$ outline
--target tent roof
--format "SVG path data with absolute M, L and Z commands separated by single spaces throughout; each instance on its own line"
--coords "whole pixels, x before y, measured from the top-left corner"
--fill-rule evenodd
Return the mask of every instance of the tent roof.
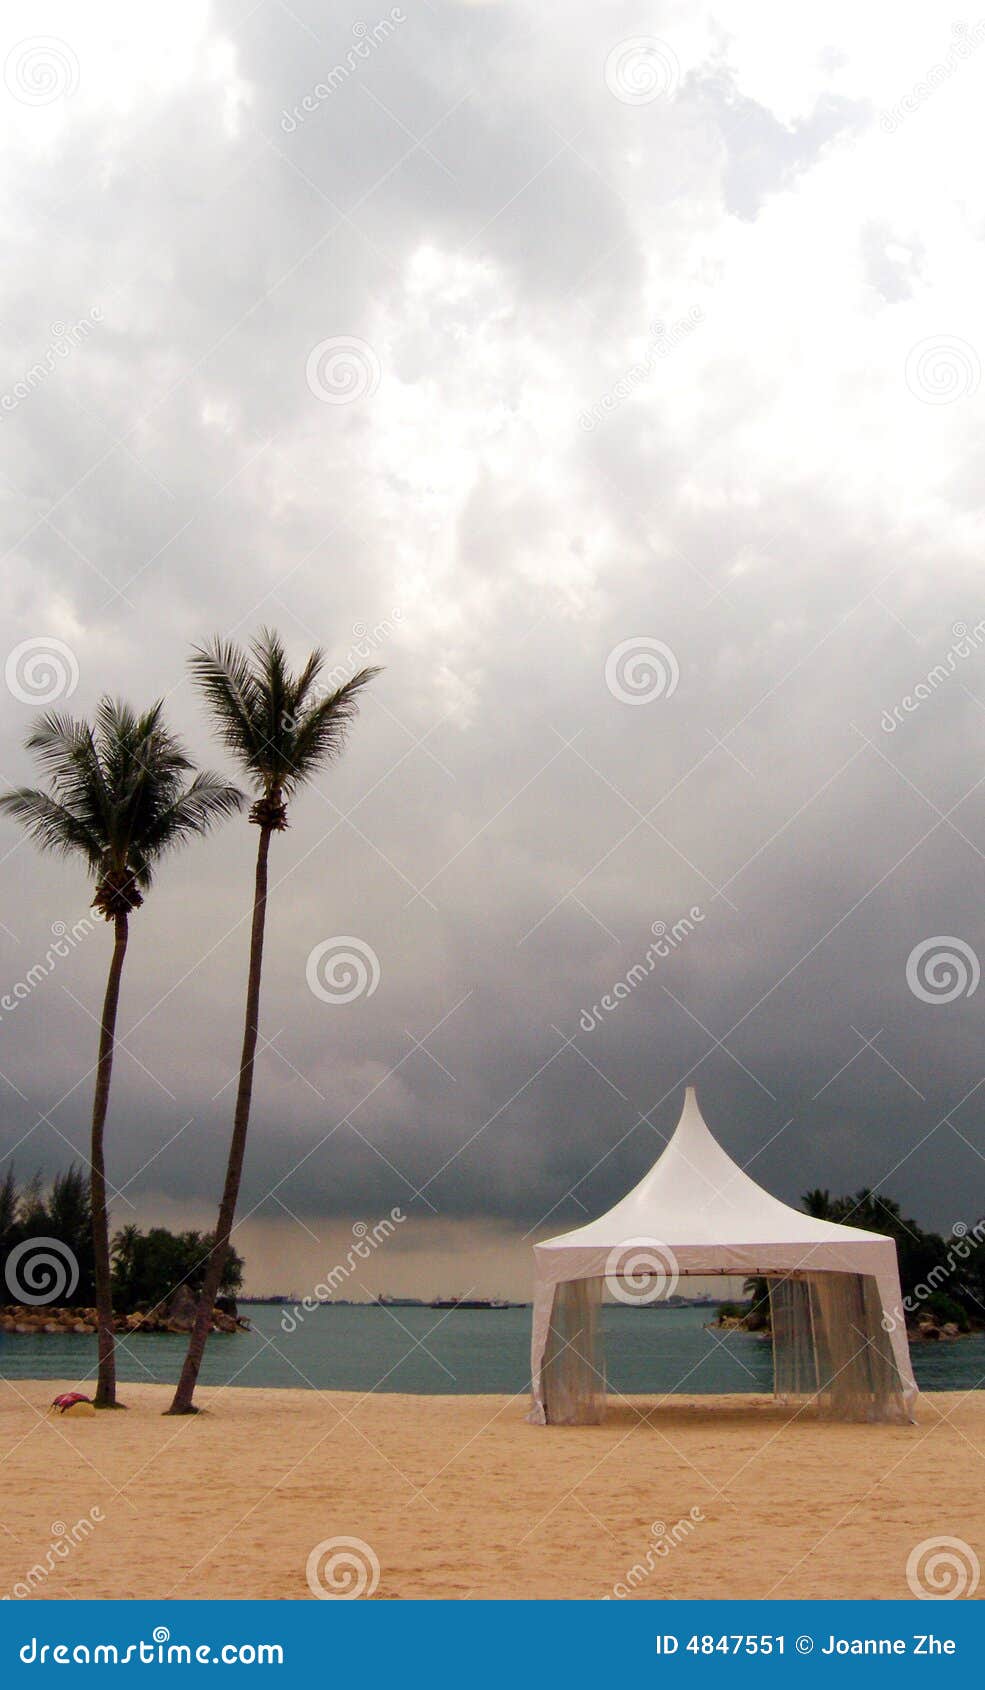
M 708 1245 L 843 1245 L 886 1241 L 884 1235 L 816 1219 L 788 1206 L 763 1189 L 730 1158 L 712 1135 L 699 1110 L 695 1090 L 688 1087 L 678 1127 L 646 1176 L 608 1212 L 583 1226 L 538 1245 L 537 1250 L 610 1248 L 629 1240 L 652 1239 L 672 1248 Z

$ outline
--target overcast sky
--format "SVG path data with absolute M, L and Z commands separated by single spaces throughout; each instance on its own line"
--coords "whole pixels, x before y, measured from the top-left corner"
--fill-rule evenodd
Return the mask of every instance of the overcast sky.
M 319 643 L 342 672 L 382 663 L 340 763 L 294 804 L 290 833 L 274 839 L 263 1027 L 240 1233 L 253 1287 L 307 1287 L 362 1223 L 400 1207 L 411 1218 L 365 1279 L 371 1289 L 524 1289 L 528 1243 L 605 1208 L 642 1174 L 672 1130 L 688 1082 L 728 1151 L 781 1197 L 877 1184 L 926 1224 L 972 1223 L 985 1208 L 983 916 L 985 635 L 980 496 L 985 404 L 985 198 L 981 169 L 985 28 L 910 5 L 501 3 L 406 0 L 398 7 L 234 0 L 215 4 L 4 7 L 2 391 L 4 782 L 31 778 L 23 737 L 45 704 L 88 713 L 105 688 L 143 704 L 160 695 L 198 760 L 228 768 L 183 668 L 191 641 L 277 626 L 297 661 Z M 209 1224 L 224 1158 L 241 1024 L 255 832 L 241 819 L 168 864 L 132 926 L 108 1141 L 115 1219 Z M 51 1172 L 85 1150 L 108 931 L 100 924 L 0 1015 L 0 1155 Z M 5 822 L 0 967 L 8 995 L 88 907 L 83 874 L 37 853 Z

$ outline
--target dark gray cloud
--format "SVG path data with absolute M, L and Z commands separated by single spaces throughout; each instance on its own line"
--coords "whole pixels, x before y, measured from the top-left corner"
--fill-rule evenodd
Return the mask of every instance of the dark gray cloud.
M 634 105 L 606 86 L 607 54 L 642 28 L 632 8 L 406 4 L 404 21 L 328 86 L 366 10 L 246 4 L 181 17 L 171 60 L 131 22 L 116 42 L 78 39 L 79 89 L 51 110 L 9 101 L 7 393 L 40 361 L 47 371 L 4 416 L 5 654 L 27 640 L 62 640 L 80 667 L 70 707 L 88 711 L 104 686 L 140 698 L 162 694 L 198 757 L 222 765 L 182 668 L 191 639 L 276 623 L 297 655 L 321 641 L 336 663 L 383 662 L 343 763 L 300 800 L 275 856 L 261 1059 L 245 1202 L 266 1217 L 364 1214 L 403 1202 L 421 1216 L 561 1223 L 613 1200 L 660 1149 L 689 1077 L 730 1151 L 780 1194 L 881 1182 L 926 1221 L 971 1220 L 982 1204 L 981 989 L 925 1002 L 906 980 L 913 950 L 934 937 L 985 955 L 981 910 L 983 655 L 977 450 L 985 342 L 970 303 L 980 262 L 973 228 L 896 203 L 919 137 L 872 135 L 861 120 L 913 77 L 902 57 L 871 81 L 824 31 L 793 64 L 796 104 L 756 21 L 722 45 L 671 7 L 648 25 L 678 63 L 676 88 Z M 164 1198 L 196 1212 L 220 1174 L 238 1043 L 253 837 L 240 823 L 168 865 L 134 928 L 111 1124 L 115 1177 L 142 1208 Z M 106 935 L 97 931 L 0 1020 L 3 1153 L 52 1168 L 84 1142 Z M 71 867 L 39 859 L 6 832 L 3 977 L 13 985 L 49 950 L 52 923 L 82 917 L 86 892 Z M 379 986 L 349 1004 L 325 1003 L 305 983 L 313 945 L 351 934 L 379 958 Z M 312 349 L 343 336 L 365 343 L 370 392 L 343 405 L 320 402 L 305 379 Z M 24 778 L 31 700 L 8 694 L 1 763 L 7 780 Z M 692 909 L 691 931 L 597 1018 L 597 1006 Z M 632 703 L 633 649 L 656 640 L 664 695 Z M 925 112 L 943 165 L 964 70 Z M 92 329 L 46 361 L 46 349 L 95 309 Z M 969 293 L 946 280 L 960 255 Z

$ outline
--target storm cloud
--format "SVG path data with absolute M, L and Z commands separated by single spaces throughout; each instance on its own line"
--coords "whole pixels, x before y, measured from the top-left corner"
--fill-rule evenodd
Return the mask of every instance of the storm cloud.
M 985 1208 L 982 1038 L 985 638 L 980 492 L 985 214 L 978 161 L 985 42 L 926 17 L 835 5 L 812 17 L 749 5 L 489 4 L 407 0 L 394 8 L 234 0 L 148 12 L 50 7 L 41 42 L 30 7 L 4 11 L 3 612 L 3 779 L 31 778 L 23 737 L 45 702 L 86 714 L 104 689 L 144 702 L 158 695 L 200 762 L 226 767 L 184 669 L 191 641 L 277 626 L 296 659 L 323 643 L 331 669 L 381 663 L 343 759 L 298 800 L 274 852 L 260 1062 L 242 1213 L 297 1240 L 402 1206 L 422 1229 L 480 1220 L 516 1242 L 605 1207 L 644 1172 L 674 1124 L 687 1082 L 731 1153 L 777 1194 L 878 1185 L 926 1223 L 971 1222 Z M 241 1020 L 254 834 L 239 821 L 167 864 L 133 927 L 109 1136 L 117 1224 L 136 1213 L 206 1218 L 222 1170 Z M 86 916 L 85 881 L 4 828 L 0 1149 L 23 1173 L 83 1154 L 108 934 L 98 924 L 47 967 L 53 926 Z

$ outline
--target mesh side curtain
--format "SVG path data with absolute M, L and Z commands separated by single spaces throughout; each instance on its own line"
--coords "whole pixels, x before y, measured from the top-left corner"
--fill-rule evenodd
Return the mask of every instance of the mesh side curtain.
M 604 1419 L 606 1392 L 600 1316 L 603 1279 L 574 1279 L 556 1287 L 543 1370 L 544 1404 L 548 1423 L 565 1425 L 598 1424 Z
M 814 1398 L 818 1413 L 825 1418 L 848 1421 L 904 1421 L 908 1418 L 903 1399 L 903 1387 L 883 1320 L 883 1309 L 874 1278 L 867 1275 L 834 1272 L 769 1280 L 774 1359 L 774 1391 L 780 1398 Z

